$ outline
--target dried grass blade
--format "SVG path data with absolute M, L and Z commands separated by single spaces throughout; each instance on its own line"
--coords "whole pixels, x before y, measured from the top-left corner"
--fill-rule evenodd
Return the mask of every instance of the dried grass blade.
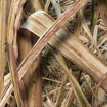
M 39 70 L 34 73 L 32 78 L 34 78 L 29 82 L 34 85 L 32 85 L 32 88 L 30 85 L 29 90 L 30 88 L 29 93 L 28 99 L 29 103 L 29 107 L 42 107 L 42 82 L 40 72 L 40 70 Z M 34 81 L 35 81 L 35 82 L 34 83 Z
M 8 52 L 9 56 L 8 54 L 9 60 L 9 64 L 8 62 L 9 66 L 9 69 L 11 73 L 13 85 L 14 87 L 15 96 L 17 104 L 18 107 L 27 107 L 27 103 L 25 99 L 22 95 L 22 92 L 25 93 L 24 90 L 24 85 L 22 81 L 19 82 L 18 73 L 16 71 L 16 60 L 15 55 L 16 55 L 13 50 L 14 50 L 15 46 L 13 49 L 13 43 L 15 39 L 13 38 L 15 38 L 14 35 L 16 34 L 17 30 L 17 28 L 20 22 L 18 24 L 15 29 L 15 24 L 16 24 L 19 20 L 20 19 L 20 15 L 19 14 L 18 20 L 17 22 L 16 20 L 16 23 L 15 22 L 16 17 L 24 3 L 25 3 L 25 0 L 18 0 L 16 1 L 11 1 L 11 6 L 13 7 L 10 7 L 10 9 L 8 21 L 8 36 L 7 40 L 9 45 L 8 46 L 8 50 L 9 54 Z
M 7 30 L 6 23 L 6 14 L 7 0 L 1 0 L 0 3 L 0 11 L 1 9 L 0 18 L 0 95 L 1 93 L 1 92 L 4 86 L 3 83 L 4 85 L 3 79 L 3 75 L 5 71 L 6 61 L 5 45 L 6 41 L 6 28 Z
M 15 20 L 20 10 L 26 1 L 27 0 L 18 0 L 16 1 L 12 0 L 11 3 L 9 15 L 8 22 L 8 43 L 13 43 L 14 38 L 14 28 L 15 28 L 15 31 L 16 29 L 15 26 L 14 26 L 15 24 Z M 21 17 L 17 18 L 20 19 L 20 18 Z M 19 23 L 20 23 L 20 22 L 19 21 Z M 18 23 L 18 25 L 19 25 L 19 24 Z
M 58 54 L 56 55 L 55 56 L 59 64 L 61 65 L 68 76 L 70 80 L 72 83 L 74 90 L 75 93 L 77 97 L 79 104 L 80 102 L 81 107 L 91 107 L 91 106 L 88 102 L 82 91 L 82 90 L 78 82 L 73 75 L 71 70 L 69 70 L 62 56 Z
M 101 54 L 97 46 L 97 44 L 95 40 L 94 38 L 93 40 L 93 36 L 87 24 L 85 19 L 83 19 L 82 26 L 84 30 L 87 34 L 87 35 L 95 49 L 99 52 L 99 55 L 101 55 Z M 95 37 L 95 36 L 94 35 L 94 37 Z
M 56 107 L 60 107 L 61 104 L 63 99 L 64 93 L 64 86 L 68 78 L 69 77 L 65 74 L 67 73 L 65 73 L 62 78 L 61 86 L 59 88 L 58 96 L 56 102 Z
M 36 100 L 37 92 L 41 90 L 37 88 L 42 86 L 41 85 L 40 83 L 39 85 L 40 80 L 39 82 L 40 77 L 37 72 L 34 71 L 36 71 L 40 61 L 38 60 L 34 63 L 33 64 L 29 69 L 29 73 L 28 71 L 25 76 L 24 75 L 23 79 L 27 92 L 26 91 L 27 95 L 28 104 L 29 106 L 31 105 L 33 107 L 37 104 L 41 103 L 38 101 L 39 99 L 39 97 L 38 97 L 38 100 Z M 30 50 L 31 50 L 32 46 L 31 36 L 31 32 L 24 31 L 21 35 L 21 31 L 20 34 L 18 35 L 19 39 L 19 42 L 18 40 L 19 44 L 19 55 L 20 55 L 18 59 L 19 59 L 19 63 L 25 58 Z M 40 95 L 39 94 L 41 93 L 38 93 L 38 96 Z M 25 36 L 28 35 L 27 37 Z M 38 75 L 37 77 L 35 76 Z M 28 85 L 31 84 L 33 85 Z M 36 89 L 36 93 L 35 91 Z
M 54 103 L 48 98 L 50 97 L 47 97 L 47 100 L 44 104 L 45 107 L 55 107 Z
M 47 0 L 45 6 L 45 11 L 48 12 L 48 9 L 51 1 L 49 0 Z
M 71 104 L 74 97 L 74 92 L 72 86 L 67 95 L 67 98 L 64 104 L 60 106 L 63 107 L 70 107 Z
M 95 44 L 99 44 L 97 43 L 98 35 L 98 25 L 95 25 L 95 27 L 93 33 L 93 38 L 95 42 Z
M 86 78 L 84 73 L 83 72 L 83 77 L 87 84 L 93 96 L 97 99 L 97 98 L 91 86 L 91 85 Z
M 23 17 L 23 8 L 21 8 L 18 13 L 15 20 L 14 27 L 14 32 L 13 45 L 14 52 L 15 58 L 16 60 L 18 57 L 18 53 L 17 40 L 17 32 L 22 21 Z
M 5 94 L 4 92 L 5 96 L 3 94 L 3 97 L 1 101 L 0 102 L 0 107 L 5 107 L 5 105 L 10 97 L 11 93 L 13 90 L 12 91 L 13 85 L 11 85 L 13 84 L 9 85 L 8 90 L 6 90 Z M 6 86 L 6 88 L 7 88 L 7 87 Z
M 16 67 L 15 58 L 12 47 L 12 44 L 10 47 L 9 53 L 10 51 L 9 55 L 10 57 L 8 58 L 12 58 L 8 60 L 10 60 L 9 65 L 10 68 L 9 68 L 11 72 L 12 80 L 13 83 L 15 96 L 17 104 L 18 107 L 27 107 L 26 103 L 25 103 L 23 98 L 22 93 L 26 93 L 24 91 L 24 83 L 23 85 L 22 81 L 19 81 L 18 74 L 16 71 Z M 24 96 L 25 96 L 25 95 L 24 94 Z

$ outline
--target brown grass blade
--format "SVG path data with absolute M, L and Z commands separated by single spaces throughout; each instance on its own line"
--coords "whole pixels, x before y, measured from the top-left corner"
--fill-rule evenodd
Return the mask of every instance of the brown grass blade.
M 14 51 L 16 51 L 15 47 L 16 48 L 16 35 L 18 28 L 20 24 L 20 20 L 21 14 L 20 10 L 23 5 L 25 2 L 25 0 L 18 0 L 16 1 L 11 1 L 11 5 L 9 14 L 8 23 L 8 36 L 7 40 L 9 45 L 8 44 L 8 48 L 9 56 L 8 54 L 9 60 L 8 65 L 9 63 L 9 69 L 11 73 L 13 85 L 14 87 L 14 91 L 17 104 L 18 107 L 27 107 L 27 103 L 25 99 L 26 98 L 24 93 L 23 95 L 25 96 L 23 98 L 22 93 L 22 92 L 25 93 L 24 91 L 25 91 L 24 85 L 22 81 L 19 81 L 18 74 L 16 71 L 16 60 L 15 56 L 17 56 L 16 54 L 18 53 Z M 17 15 L 19 15 L 18 17 L 17 19 Z M 15 34 L 15 38 L 14 36 Z M 13 44 L 14 42 L 15 44 Z
M 32 81 L 31 79 L 30 84 L 31 84 L 33 85 L 29 86 L 29 96 L 28 94 L 29 107 L 42 107 L 42 82 L 41 77 L 39 69 L 38 71 L 34 72 L 32 77 Z
M 25 89 L 23 82 L 21 81 L 19 81 L 18 74 L 16 71 L 16 67 L 15 58 L 12 47 L 12 45 L 10 45 L 10 48 L 9 53 L 10 51 L 9 55 L 10 57 L 8 58 L 12 58 L 8 60 L 10 60 L 9 65 L 10 68 L 9 68 L 11 72 L 12 80 L 13 83 L 15 96 L 17 104 L 18 107 L 27 107 L 27 104 L 26 106 L 27 103 L 23 100 L 25 100 L 24 97 L 26 98 L 24 94 L 22 96 L 22 93 L 25 93 L 24 90 L 25 92 L 24 87 Z
M 6 13 L 7 1 L 5 0 L 1 0 L 0 3 L 0 11 L 1 9 L 0 18 L 0 95 L 1 93 L 1 92 L 4 86 L 3 83 L 4 85 L 3 79 L 3 75 L 5 71 L 6 61 L 5 45 L 6 41 L 6 28 L 7 30 L 6 23 Z
M 28 53 L 31 49 L 32 47 L 31 34 L 30 32 L 25 31 L 22 33 L 23 32 L 19 32 L 18 36 L 18 40 L 19 52 L 18 63 L 19 63 L 26 57 Z M 29 75 L 31 76 L 31 74 L 35 71 L 32 70 L 32 66 L 29 70 L 29 71 L 25 76 L 23 79 L 24 81 L 25 86 L 28 86 L 29 82 L 28 81 L 30 80 Z M 26 37 L 24 36 L 29 35 Z M 34 68 L 34 70 L 35 70 L 35 69 Z
M 27 0 L 19 0 L 15 1 L 11 1 L 10 12 L 9 11 L 8 25 L 8 43 L 12 43 L 14 39 L 14 27 L 15 29 L 16 31 L 17 29 L 17 27 L 15 28 L 15 21 L 18 14 L 19 16 L 18 12 L 19 14 L 20 10 L 26 1 Z M 20 17 L 17 19 L 20 20 Z M 20 21 L 16 21 L 19 22 L 20 24 Z M 18 25 L 19 25 L 19 24 L 18 23 Z
M 63 74 L 61 85 L 59 89 L 58 96 L 56 102 L 56 107 L 60 107 L 61 105 L 62 99 L 63 101 L 64 91 L 64 86 L 68 78 L 68 76 L 65 72 L 64 75 Z
M 51 1 L 49 0 L 47 0 L 45 6 L 45 11 L 48 12 L 48 9 Z
M 1 101 L 0 101 L 0 107 L 4 107 L 6 104 L 9 98 L 9 99 L 12 91 L 14 91 L 12 89 L 13 87 L 12 83 L 11 85 L 9 84 L 8 89 L 6 89 L 7 87 L 5 87 L 5 89 L 4 89 L 4 94 L 2 95 L 4 97 L 1 99 Z M 5 94 L 6 94 L 6 95 Z M 5 96 L 4 95 L 5 95 Z
M 15 58 L 16 60 L 18 57 L 18 53 L 17 40 L 17 32 L 21 23 L 22 23 L 23 15 L 23 9 L 21 8 L 18 13 L 15 20 L 14 27 L 14 32 L 13 45 L 14 52 Z
M 27 92 L 28 103 L 29 107 L 32 106 L 30 107 L 34 107 L 34 106 L 36 103 L 39 104 L 39 102 L 36 102 L 35 95 L 36 97 L 37 93 L 35 91 L 36 89 L 37 91 L 41 89 L 36 88 L 40 86 L 38 85 L 42 86 L 41 85 L 37 83 L 39 83 L 38 78 L 34 77 L 39 73 L 35 72 L 36 71 L 40 61 L 38 60 L 29 68 L 29 72 L 27 72 L 25 76 L 23 78 L 24 83 L 27 91 L 26 94 Z M 30 50 L 31 50 L 32 46 L 31 36 L 31 32 L 25 31 L 24 32 L 20 32 L 19 36 L 18 34 L 19 40 L 19 59 L 18 57 L 19 63 L 27 56 L 27 55 Z M 27 37 L 25 36 L 28 35 Z M 31 85 L 28 84 L 33 84 Z M 38 94 L 40 94 L 39 92 Z

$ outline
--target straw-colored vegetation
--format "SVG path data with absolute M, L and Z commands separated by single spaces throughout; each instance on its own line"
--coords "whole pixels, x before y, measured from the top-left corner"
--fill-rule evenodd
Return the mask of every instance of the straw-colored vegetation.
M 0 0 L 0 107 L 107 107 L 107 11 L 107 0 Z

